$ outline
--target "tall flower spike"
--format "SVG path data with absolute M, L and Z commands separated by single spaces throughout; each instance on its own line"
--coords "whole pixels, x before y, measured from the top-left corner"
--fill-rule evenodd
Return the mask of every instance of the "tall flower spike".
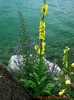
M 35 46 L 34 48 L 37 49 L 37 53 L 40 55 L 44 55 L 45 45 L 45 41 L 44 43 L 45 37 L 45 27 L 46 27 L 45 23 L 44 18 L 47 13 L 48 7 L 49 6 L 45 4 L 46 2 L 46 0 L 44 0 L 44 3 L 41 10 L 42 14 L 42 20 L 40 21 L 39 32 L 39 37 L 38 37 L 40 41 L 40 47 Z
M 62 63 L 64 66 L 64 68 L 67 68 L 68 66 L 67 55 L 68 57 L 68 52 L 70 48 L 69 49 L 67 45 L 63 51 L 64 53 L 63 59 L 63 63 Z

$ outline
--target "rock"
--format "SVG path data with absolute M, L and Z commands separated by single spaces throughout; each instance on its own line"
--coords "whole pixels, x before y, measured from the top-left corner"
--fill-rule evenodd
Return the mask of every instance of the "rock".
M 63 72 L 62 71 L 58 65 L 47 60 L 45 59 L 47 58 L 43 57 L 45 62 L 46 70 L 48 70 L 52 73 L 52 77 L 56 78 L 57 77 L 60 75 L 58 74 Z M 12 55 L 9 61 L 8 68 L 12 68 L 10 69 L 14 70 L 16 69 L 17 70 L 21 69 L 18 67 L 24 63 L 22 63 L 23 59 L 23 56 L 22 55 L 18 55 L 17 57 L 17 55 L 13 55 L 13 57 Z M 30 57 L 32 57 L 32 54 L 30 54 Z
M 23 62 L 22 64 L 23 59 L 22 55 L 16 56 L 18 55 L 15 55 L 11 56 L 11 57 L 9 61 L 8 67 L 12 69 L 12 70 L 17 69 L 15 70 L 19 70 L 19 66 L 23 64 Z
M 46 69 L 46 70 L 50 71 L 51 77 L 55 78 L 54 79 L 58 77 L 60 73 L 64 73 L 63 72 L 60 68 L 55 62 L 53 63 L 47 60 L 45 59 L 47 58 L 44 58 Z
M 29 94 L 17 81 L 18 80 L 15 80 L 11 74 L 10 74 L 6 68 L 4 68 L 4 67 L 0 62 L 0 100 L 34 100 Z

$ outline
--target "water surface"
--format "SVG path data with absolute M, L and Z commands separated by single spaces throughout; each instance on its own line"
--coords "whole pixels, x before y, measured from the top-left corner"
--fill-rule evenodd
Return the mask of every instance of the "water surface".
M 29 28 L 30 32 L 30 36 L 34 41 L 34 38 L 38 37 L 39 31 L 39 22 L 41 19 L 41 12 L 40 12 L 42 4 L 43 4 L 43 0 L 0 0 L 0 62 L 4 63 L 6 66 L 8 63 L 8 61 L 13 54 L 14 54 L 13 49 L 18 42 L 19 27 L 18 29 L 19 23 L 18 16 L 18 12 L 22 12 L 22 13 L 27 24 Z M 74 55 L 73 57 L 74 49 L 74 0 L 47 0 L 47 3 L 49 7 L 48 13 L 45 18 L 46 24 L 46 55 L 49 60 L 52 61 L 55 59 L 59 65 L 61 65 L 62 53 L 65 46 L 69 46 L 71 49 L 69 54 L 70 54 L 69 58 L 70 63 L 74 62 Z

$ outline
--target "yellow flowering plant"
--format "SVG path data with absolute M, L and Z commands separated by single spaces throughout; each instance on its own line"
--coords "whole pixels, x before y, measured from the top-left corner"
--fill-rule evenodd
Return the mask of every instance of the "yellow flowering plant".
M 68 53 L 69 49 L 67 45 L 63 51 L 64 54 L 63 59 L 63 64 L 62 62 L 63 65 L 63 69 L 62 67 L 63 72 L 64 73 L 60 75 L 61 79 L 60 77 L 60 81 L 62 85 L 62 89 L 65 88 L 66 88 L 65 80 L 65 76 L 67 71 L 68 63 Z
M 65 69 L 66 68 L 68 67 L 68 60 L 67 62 L 68 58 L 67 55 L 68 57 L 68 52 L 70 48 L 69 49 L 67 45 L 64 50 L 63 49 L 64 52 L 63 61 L 62 65 L 63 64 Z
M 73 87 L 71 88 L 70 85 L 74 84 L 71 82 L 72 81 L 71 79 L 73 78 L 71 78 L 71 75 L 74 75 L 73 71 L 71 69 L 73 67 L 74 64 L 72 63 L 71 66 L 69 67 L 69 64 L 68 64 L 68 52 L 70 50 L 70 48 L 68 48 L 68 46 L 65 47 L 65 49 L 63 50 L 64 56 L 63 56 L 63 63 L 62 64 L 63 64 L 63 68 L 62 69 L 63 70 L 63 74 L 60 74 L 60 79 L 59 79 L 62 86 L 61 87 L 63 89 L 63 88 L 67 88 L 62 91 L 58 93 L 61 96 L 65 94 L 69 94 L 69 97 L 70 95 L 73 95 L 74 92 L 72 91 L 73 90 Z M 65 91 L 67 89 L 67 91 Z M 72 90 L 71 89 L 72 89 Z
M 48 75 L 47 74 L 48 70 L 47 72 L 46 69 L 44 61 L 43 56 L 45 53 L 45 47 L 46 43 L 44 42 L 45 38 L 45 25 L 46 27 L 45 23 L 44 18 L 47 12 L 48 8 L 48 6 L 46 4 L 46 0 L 44 0 L 44 3 L 41 10 L 42 18 L 40 22 L 39 31 L 39 38 L 38 36 L 39 41 L 39 45 L 35 45 L 34 48 L 37 52 L 38 60 L 36 61 L 36 65 L 32 66 L 34 69 L 32 73 L 29 73 L 30 77 L 27 79 L 21 79 L 20 81 L 27 84 L 22 85 L 28 89 L 31 88 L 31 90 L 28 90 L 31 95 L 34 96 L 45 96 L 45 94 L 51 95 L 49 94 L 51 94 L 50 91 L 53 87 L 54 86 L 51 81 L 50 82 Z

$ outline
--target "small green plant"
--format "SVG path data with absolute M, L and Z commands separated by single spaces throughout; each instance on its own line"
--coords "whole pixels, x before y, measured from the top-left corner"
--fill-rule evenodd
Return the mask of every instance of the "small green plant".
M 73 81 L 71 77 L 70 76 L 74 74 L 72 70 L 72 67 L 70 67 L 74 65 L 72 64 L 69 68 L 68 59 L 68 52 L 70 48 L 69 49 L 67 45 L 63 51 L 64 51 L 63 61 L 62 65 L 63 63 L 63 69 L 62 67 L 63 73 L 60 74 L 60 78 L 57 79 L 58 83 L 60 83 L 59 89 L 60 93 L 59 91 L 58 95 L 63 96 L 65 95 L 65 97 L 68 93 L 68 96 L 73 96 L 74 92 L 73 91 L 73 82 L 72 84 Z M 71 71 L 72 71 L 72 72 L 71 73 Z

